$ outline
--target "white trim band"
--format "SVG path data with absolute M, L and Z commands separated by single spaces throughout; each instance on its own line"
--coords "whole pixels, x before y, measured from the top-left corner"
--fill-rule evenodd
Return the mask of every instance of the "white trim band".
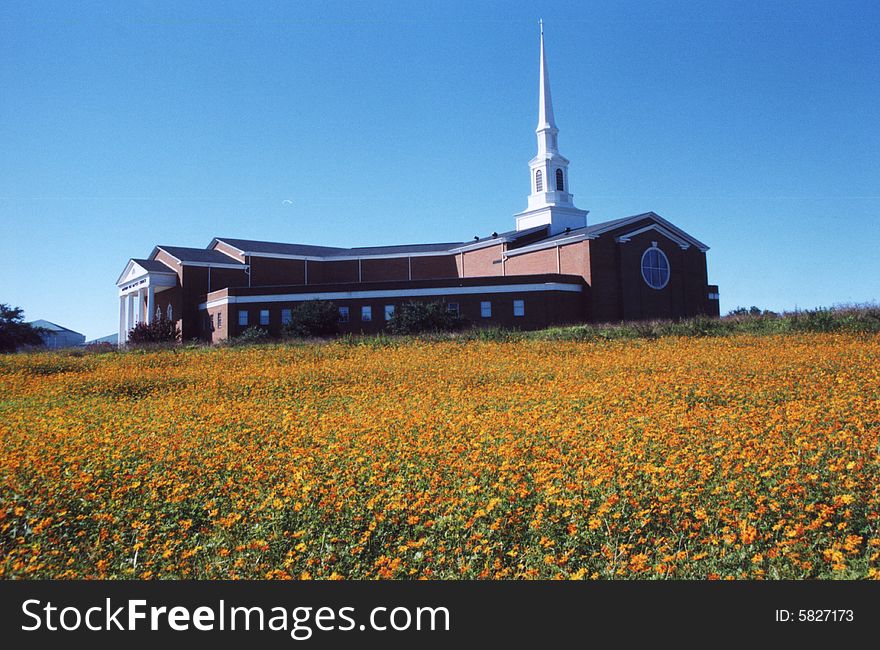
M 537 284 L 496 285 L 465 287 L 436 287 L 413 289 L 392 289 L 386 290 L 346 291 L 244 296 L 232 296 L 211 300 L 199 305 L 199 310 L 230 304 L 240 304 L 270 302 L 291 302 L 311 300 L 332 300 L 419 297 L 489 293 L 519 293 L 548 291 L 583 292 L 583 285 L 555 282 Z
M 656 231 L 669 239 L 678 245 L 682 250 L 686 250 L 690 247 L 690 243 L 675 234 L 669 230 L 658 224 L 652 224 L 642 228 L 620 235 L 615 238 L 616 242 L 621 243 L 627 243 L 634 237 L 640 234 L 651 231 Z

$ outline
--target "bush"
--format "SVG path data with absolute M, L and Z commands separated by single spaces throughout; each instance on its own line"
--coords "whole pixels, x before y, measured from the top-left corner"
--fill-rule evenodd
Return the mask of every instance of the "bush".
M 0 352 L 13 352 L 23 346 L 38 346 L 43 345 L 41 334 L 44 330 L 23 322 L 23 310 L 18 307 L 13 308 L 6 304 L 0 303 Z
M 86 353 L 94 354 L 98 354 L 112 352 L 117 350 L 117 346 L 106 341 L 104 342 L 92 342 L 87 344 L 84 349 Z
M 338 323 L 339 315 L 337 307 L 332 302 L 324 300 L 310 300 L 296 305 L 292 310 L 290 322 L 283 326 L 283 335 L 287 337 L 325 337 L 335 335 L 338 331 Z
M 448 311 L 445 302 L 421 302 L 411 301 L 401 304 L 395 311 L 388 323 L 388 330 L 394 334 L 416 334 L 430 332 L 445 332 L 459 330 L 465 325 L 465 321 L 455 313 Z
M 128 344 L 134 346 L 147 344 L 176 342 L 180 340 L 181 333 L 179 328 L 174 321 L 169 320 L 163 316 L 149 323 L 145 322 L 139 322 L 131 329 L 128 335 Z
M 234 344 L 249 344 L 265 342 L 269 337 L 268 331 L 258 326 L 250 326 L 244 330 L 241 334 L 233 339 Z
M 829 309 L 818 308 L 813 310 L 797 311 L 791 316 L 790 323 L 791 329 L 795 331 L 822 332 L 833 332 L 840 328 L 840 324 L 839 320 L 833 312 Z

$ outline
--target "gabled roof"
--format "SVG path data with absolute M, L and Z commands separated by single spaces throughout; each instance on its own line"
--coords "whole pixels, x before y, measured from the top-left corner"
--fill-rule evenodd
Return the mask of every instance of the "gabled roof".
M 174 246 L 159 245 L 154 248 L 150 256 L 154 259 L 158 251 L 162 250 L 182 263 L 236 265 L 242 267 L 246 266 L 234 258 L 217 250 Z
M 586 232 L 590 234 L 601 231 L 603 232 L 607 229 L 612 229 L 618 225 L 623 224 L 633 217 L 625 217 L 617 219 L 586 226 Z
M 513 256 L 556 245 L 562 242 L 571 243 L 587 239 L 594 239 L 605 233 L 620 229 L 630 225 L 645 221 L 652 221 L 654 224 L 619 236 L 619 241 L 628 241 L 627 236 L 631 236 L 649 229 L 657 230 L 683 247 L 692 245 L 705 252 L 709 247 L 653 212 L 649 212 L 599 223 L 582 228 L 570 229 L 558 234 L 535 241 L 516 249 L 506 251 L 504 256 Z
M 132 258 L 131 261 L 137 264 L 149 272 L 160 273 L 176 273 L 171 268 L 159 260 L 149 259 L 144 259 Z
M 245 254 L 287 255 L 294 256 L 326 256 L 348 250 L 343 248 L 290 243 L 272 242 L 234 238 L 216 237 L 209 245 L 209 249 L 213 250 L 216 243 L 221 242 L 227 244 Z
M 226 244 L 246 256 L 341 259 L 364 257 L 451 254 L 478 249 L 503 243 L 508 244 L 506 254 L 519 254 L 558 244 L 563 241 L 578 241 L 584 239 L 593 239 L 605 233 L 648 219 L 658 225 L 655 229 L 685 245 L 693 245 L 705 252 L 709 247 L 652 211 L 565 231 L 548 237 L 549 226 L 545 224 L 519 231 L 513 230 L 476 238 L 470 242 L 435 243 L 361 247 L 349 248 L 219 237 L 213 239 L 206 249 L 172 246 L 156 246 L 150 257 L 155 258 L 157 251 L 162 250 L 184 264 L 203 264 L 247 267 L 238 259 L 215 248 L 218 243 Z M 147 265 L 162 264 L 154 259 L 146 260 L 132 260 L 151 272 Z M 163 264 L 163 268 L 155 267 L 157 272 L 167 271 Z
M 52 322 L 43 319 L 39 319 L 29 323 L 31 326 L 44 329 L 55 333 L 68 332 L 82 336 L 81 334 Z
M 120 275 L 117 279 L 116 284 L 118 285 L 123 282 L 123 279 L 127 277 L 134 264 L 142 268 L 148 273 L 176 275 L 176 272 L 167 265 L 159 260 L 132 258 L 127 263 Z
M 703 252 L 709 251 L 709 247 L 681 229 L 654 212 L 648 212 L 616 220 L 593 225 L 595 226 L 588 227 L 589 235 L 594 237 L 619 228 L 645 220 L 649 220 L 653 221 L 672 233 L 689 244 L 694 246 Z

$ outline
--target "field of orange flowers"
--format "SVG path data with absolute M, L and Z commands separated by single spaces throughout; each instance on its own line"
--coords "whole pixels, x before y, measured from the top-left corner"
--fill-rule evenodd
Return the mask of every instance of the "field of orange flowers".
M 0 575 L 6 578 L 782 578 L 880 577 L 880 338 L 874 336 L 803 334 L 765 337 L 689 338 L 592 343 L 526 340 L 515 342 L 409 342 L 380 346 L 344 343 L 96 354 L 31 354 L 0 357 Z

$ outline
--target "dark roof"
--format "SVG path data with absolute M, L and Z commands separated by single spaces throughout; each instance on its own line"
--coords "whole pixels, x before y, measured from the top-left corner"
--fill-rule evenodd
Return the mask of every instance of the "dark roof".
M 519 231 L 514 230 L 497 233 L 463 242 L 374 246 L 349 248 L 219 237 L 214 238 L 207 249 L 167 246 L 158 246 L 150 257 L 155 257 L 156 250 L 161 249 L 183 262 L 241 264 L 238 260 L 213 248 L 217 242 L 222 242 L 247 254 L 256 254 L 323 258 L 391 255 L 413 253 L 451 253 L 452 251 L 497 241 L 509 244 L 509 249 L 524 248 L 582 234 L 588 237 L 614 228 L 616 224 L 632 223 L 642 218 L 650 218 L 674 229 L 691 239 L 699 246 L 703 245 L 673 225 L 668 223 L 653 212 L 649 212 L 593 224 L 586 227 L 573 229 L 548 237 L 549 225 L 545 224 Z M 145 263 L 159 263 L 152 260 L 134 260 L 146 268 Z
M 348 254 L 355 255 L 374 255 L 389 254 L 412 253 L 446 252 L 453 248 L 461 245 L 460 242 L 446 243 L 412 244 L 404 245 L 361 247 L 348 249 Z
M 131 260 L 149 272 L 163 272 L 174 273 L 174 271 L 168 266 L 162 262 L 157 260 L 132 258 Z
M 223 242 L 246 253 L 257 253 L 304 256 L 323 256 L 343 254 L 347 249 L 336 247 L 320 246 L 251 240 L 243 239 L 218 237 L 213 240 Z
M 461 244 L 457 243 L 417 244 L 401 245 L 348 248 L 282 243 L 219 237 L 214 240 L 228 244 L 246 253 L 255 253 L 283 255 L 325 257 L 337 257 L 367 255 L 385 255 L 406 253 L 445 252 Z
M 214 263 L 217 264 L 242 264 L 238 260 L 217 250 L 209 249 L 172 246 L 159 245 L 154 250 L 150 257 L 155 257 L 156 252 L 161 249 L 182 262 Z
M 542 232 L 546 233 L 548 228 L 547 223 L 520 231 L 512 230 L 499 233 L 496 232 L 484 237 L 475 237 L 473 240 L 454 245 L 455 248 L 464 248 L 486 243 L 501 242 L 512 244 L 523 243 L 523 241 L 531 239 L 530 244 L 541 239 L 540 235 Z
M 657 217 L 654 213 L 650 212 L 630 216 L 589 225 L 585 227 L 569 229 L 555 235 L 534 240 L 527 245 L 542 244 L 580 235 L 590 236 L 597 232 L 613 229 L 616 225 L 646 219 Z M 521 233 L 526 233 L 529 231 L 521 231 Z
M 618 223 L 622 223 L 633 218 L 633 216 L 630 216 L 598 223 L 587 226 L 585 230 L 588 235 L 595 231 L 601 230 L 610 227 Z M 643 215 L 633 215 L 636 216 L 643 216 L 647 218 L 652 213 L 646 213 Z
M 623 218 L 593 225 L 587 229 L 589 234 L 600 234 L 615 229 L 617 225 L 626 225 L 635 224 L 644 220 L 649 220 L 662 227 L 667 229 L 677 236 L 681 238 L 705 252 L 709 247 L 691 235 L 674 224 L 652 211 Z

